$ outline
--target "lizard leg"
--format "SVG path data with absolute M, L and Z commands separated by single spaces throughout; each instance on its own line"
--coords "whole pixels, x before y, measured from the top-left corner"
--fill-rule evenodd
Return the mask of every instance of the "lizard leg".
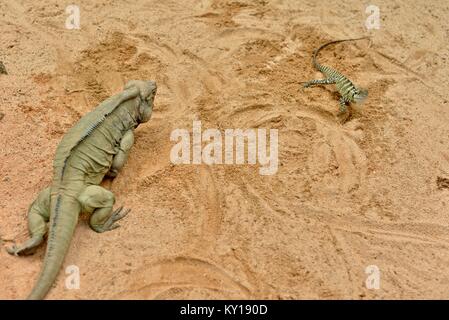
M 125 210 L 121 207 L 113 211 L 112 209 L 115 202 L 115 198 L 112 192 L 97 185 L 92 185 L 85 188 L 78 198 L 78 199 L 82 206 L 84 212 L 92 213 L 90 220 L 90 227 L 95 231 L 99 233 L 115 229 L 120 226 L 115 222 L 125 217 L 130 211 L 131 209 Z
M 342 115 L 342 114 L 346 113 L 347 109 L 346 101 L 344 97 L 341 97 L 339 100 L 340 108 L 339 106 L 339 111 L 338 115 Z
M 334 84 L 335 82 L 335 80 L 331 78 L 327 78 L 325 79 L 317 79 L 309 81 L 303 84 L 303 87 L 306 88 L 310 87 L 314 85 L 327 84 Z
M 114 156 L 112 164 L 110 169 L 106 176 L 110 178 L 115 178 L 124 165 L 128 157 L 131 148 L 134 143 L 134 133 L 132 129 L 125 133 L 120 143 L 119 149 L 118 153 Z
M 22 244 L 18 246 L 14 245 L 11 247 L 7 248 L 8 253 L 15 255 L 25 255 L 33 253 L 34 249 L 42 243 L 44 239 L 44 237 L 48 230 L 47 223 L 50 217 L 50 186 L 41 191 L 36 199 L 30 207 L 28 214 L 28 225 L 29 233 L 31 237 L 26 241 Z

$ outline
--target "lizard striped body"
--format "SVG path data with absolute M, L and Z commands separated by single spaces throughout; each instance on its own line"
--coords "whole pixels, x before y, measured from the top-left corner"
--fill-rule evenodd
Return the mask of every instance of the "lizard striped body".
M 341 96 L 340 101 L 340 109 L 339 114 L 342 114 L 346 112 L 347 108 L 346 104 L 353 102 L 358 103 L 362 103 L 366 98 L 369 92 L 365 89 L 357 87 L 345 76 L 336 70 L 330 67 L 322 65 L 317 62 L 316 58 L 320 50 L 331 44 L 347 41 L 353 41 L 368 38 L 363 36 L 362 38 L 348 39 L 332 41 L 325 44 L 316 49 L 313 56 L 313 64 L 316 69 L 323 73 L 327 77 L 324 79 L 320 79 L 312 80 L 307 82 L 302 85 L 306 88 L 313 85 L 326 84 L 335 84 L 337 89 Z

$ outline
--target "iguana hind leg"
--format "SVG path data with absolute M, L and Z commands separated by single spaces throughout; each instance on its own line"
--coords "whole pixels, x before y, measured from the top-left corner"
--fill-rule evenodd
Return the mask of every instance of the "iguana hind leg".
M 28 225 L 29 233 L 31 237 L 26 241 L 22 244 L 18 246 L 14 245 L 11 247 L 7 248 L 7 250 L 10 254 L 19 255 L 25 255 L 33 253 L 37 246 L 38 246 L 44 241 L 44 237 L 48 230 L 47 223 L 50 217 L 50 186 L 41 191 L 36 199 L 30 207 L 28 215 Z
M 115 202 L 115 198 L 112 192 L 106 189 L 96 185 L 90 185 L 80 195 L 78 199 L 82 206 L 84 212 L 92 213 L 90 220 L 90 225 L 93 230 L 100 233 L 112 230 L 120 226 L 115 222 L 125 217 L 130 211 L 130 209 L 123 211 L 123 206 L 113 211 L 112 209 Z

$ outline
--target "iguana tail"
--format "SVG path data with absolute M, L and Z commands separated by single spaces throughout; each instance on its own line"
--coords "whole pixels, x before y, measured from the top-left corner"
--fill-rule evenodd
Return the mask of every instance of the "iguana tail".
M 62 194 L 57 194 L 51 198 L 51 210 L 50 227 L 46 252 L 42 269 L 38 279 L 32 291 L 27 299 L 34 300 L 43 299 L 51 288 L 60 270 L 67 252 L 77 223 L 80 210 L 80 205 L 76 199 Z
M 315 51 L 313 57 L 313 64 L 316 69 L 320 70 L 321 65 L 317 62 L 316 58 L 320 50 L 328 46 L 329 45 L 342 42 L 349 41 L 354 41 L 363 39 L 367 39 L 370 37 L 366 36 L 365 37 L 355 38 L 338 40 L 332 41 L 324 44 L 317 49 Z

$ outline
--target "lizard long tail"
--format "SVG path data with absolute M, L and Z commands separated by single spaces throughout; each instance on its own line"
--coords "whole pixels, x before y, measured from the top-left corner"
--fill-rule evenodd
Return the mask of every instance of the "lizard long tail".
M 326 43 L 321 46 L 317 49 L 315 51 L 313 57 L 313 64 L 315 68 L 319 70 L 321 65 L 317 62 L 316 58 L 320 50 L 321 50 L 329 45 L 342 42 L 349 41 L 354 41 L 363 39 L 367 39 L 370 37 L 366 36 L 364 37 L 355 38 L 347 39 L 337 40 Z
M 51 288 L 59 272 L 70 244 L 73 233 L 75 229 L 80 211 L 79 203 L 74 199 L 61 195 L 57 195 L 55 201 L 52 200 L 52 213 L 50 223 L 50 227 L 47 247 L 43 266 L 38 279 L 32 291 L 26 299 L 31 300 L 43 299 Z

